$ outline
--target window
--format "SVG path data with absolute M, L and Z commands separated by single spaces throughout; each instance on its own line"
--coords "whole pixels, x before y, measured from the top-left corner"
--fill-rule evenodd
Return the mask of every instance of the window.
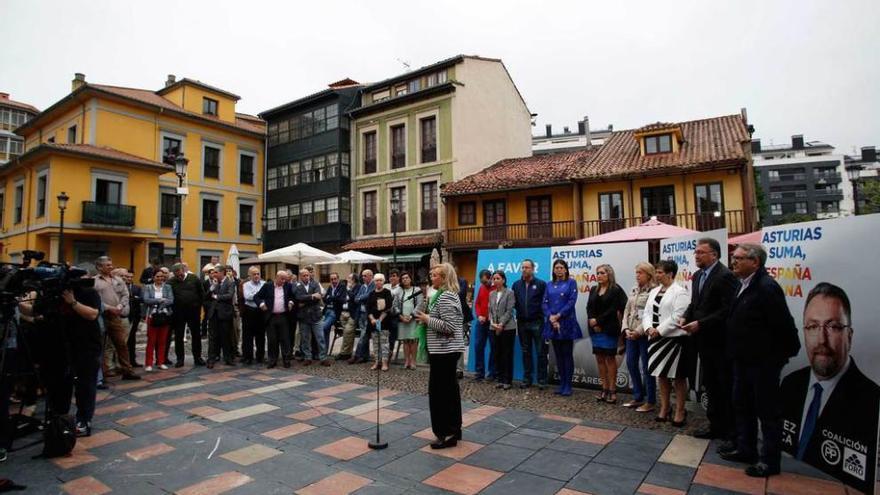
M 699 184 L 695 185 L 696 210 L 696 216 L 697 230 L 705 231 L 723 228 L 725 224 L 722 183 L 710 183 L 708 184 Z
M 402 96 L 406 94 L 407 94 L 407 86 L 408 85 L 405 84 L 397 86 L 394 89 L 394 95 L 395 97 Z
M 782 204 L 775 203 L 770 205 L 771 207 L 771 214 L 774 215 L 782 215 L 783 213 L 783 209 Z
M 427 75 L 427 81 L 426 87 L 430 87 L 447 82 L 447 72 L 444 70 L 437 72 Z
M 277 123 L 270 123 L 267 128 L 268 140 L 268 145 L 271 147 L 279 144 L 278 140 L 279 124 Z
M 29 115 L 27 113 L 9 108 L 0 108 L 0 129 L 11 131 L 23 124 L 29 119 Z
M 372 235 L 377 233 L 377 224 L 376 220 L 377 216 L 377 192 L 375 191 L 363 192 L 363 224 L 362 231 L 363 235 Z
M 807 212 L 807 203 L 805 202 L 796 202 L 795 205 L 795 212 L 801 214 L 806 214 Z
M 364 174 L 369 174 L 377 172 L 376 155 L 376 132 L 373 131 L 363 134 L 364 146 L 363 155 L 364 153 Z
M 179 139 L 165 136 L 167 137 L 163 137 L 163 162 L 166 162 L 167 157 L 176 155 L 180 153 L 182 149 L 182 141 Z
M 203 174 L 205 178 L 209 178 L 220 179 L 220 163 L 221 149 L 205 145 L 203 149 L 204 163 L 203 161 L 204 169 Z
M 103 204 L 122 204 L 122 190 L 123 182 L 99 178 L 95 180 L 95 202 Z
M 75 144 L 77 140 L 77 127 L 78 126 L 74 125 L 70 127 L 69 127 L 67 131 L 67 143 L 70 144 Z
M 652 216 L 656 216 L 658 220 L 665 223 L 676 224 L 675 210 L 674 186 L 659 186 L 653 187 L 641 188 L 642 210 L 643 217 L 647 220 Z
M 23 198 L 24 184 L 19 184 L 15 186 L 14 201 L 14 223 L 16 224 L 21 223 L 22 219 L 23 209 Z
M 372 95 L 372 99 L 373 103 L 381 102 L 390 98 L 390 89 L 386 89 L 374 92 Z
M 437 152 L 436 117 L 432 116 L 420 120 L 420 134 L 421 156 L 421 163 L 429 163 L 437 160 Z
M 671 140 L 671 134 L 664 134 L 660 135 L 645 137 L 645 154 L 667 153 L 672 151 Z
M 254 184 L 254 156 L 246 154 L 241 154 L 240 157 L 239 173 L 240 177 L 240 183 L 252 185 Z
M 247 204 L 239 204 L 239 235 L 253 235 L 253 205 Z
M 772 170 L 768 172 L 768 175 L 770 182 L 777 182 L 780 180 L 779 171 L 777 170 Z
M 420 90 L 421 88 L 421 83 L 420 79 L 415 79 L 408 82 L 408 93 L 413 93 Z
M 818 211 L 822 213 L 839 213 L 839 201 L 820 201 L 818 204 Z
M 399 187 L 391 187 L 390 192 L 389 211 L 391 214 L 391 221 L 393 226 L 396 218 L 396 231 L 399 232 L 405 231 L 407 223 L 406 220 L 407 205 L 406 198 L 406 186 L 401 186 Z M 396 215 L 394 214 L 392 206 L 390 206 L 396 199 L 398 206 L 398 211 Z
M 267 221 L 266 226 L 267 230 L 272 231 L 277 230 L 277 208 L 267 208 L 266 219 Z
M 179 198 L 176 194 L 168 193 L 162 193 L 160 201 L 160 227 L 165 228 L 173 228 L 176 220 L 178 217 L 178 202 Z
M 483 205 L 484 223 L 484 240 L 501 240 L 506 238 L 506 204 L 504 200 L 492 200 L 490 201 L 484 201 Z
M 218 232 L 218 227 L 219 201 L 212 199 L 202 199 L 202 230 L 206 232 Z
M 46 174 L 38 177 L 37 181 L 36 202 L 36 217 L 41 217 L 45 216 L 46 212 L 47 177 Z
M 623 193 L 620 192 L 599 193 L 599 219 L 602 221 L 616 221 L 624 218 L 623 199 Z
M 273 190 L 278 188 L 278 175 L 279 167 L 274 167 L 267 169 L 267 175 L 266 180 L 267 186 L 267 190 Z
M 320 199 L 314 201 L 312 205 L 313 215 L 313 225 L 322 225 L 327 223 L 326 203 L 326 199 Z
M 527 212 L 528 234 L 530 238 L 552 238 L 553 233 L 552 228 L 551 196 L 527 197 Z
M 326 130 L 331 130 L 335 129 L 339 127 L 338 106 L 335 104 L 325 107 L 326 123 Z
M 461 226 L 472 225 L 476 224 L 476 202 L 465 202 L 463 203 L 459 203 L 458 208 L 458 224 Z
M 406 163 L 406 149 L 405 128 L 404 124 L 391 126 L 391 168 L 393 169 L 405 167 Z
M 335 197 L 326 199 L 327 219 L 327 223 L 334 223 L 339 222 L 339 198 Z
M 202 110 L 203 114 L 207 115 L 218 116 L 218 101 L 207 97 L 203 97 L 203 108 Z
M 421 183 L 421 229 L 426 230 L 438 228 L 438 183 L 434 181 L 430 182 Z

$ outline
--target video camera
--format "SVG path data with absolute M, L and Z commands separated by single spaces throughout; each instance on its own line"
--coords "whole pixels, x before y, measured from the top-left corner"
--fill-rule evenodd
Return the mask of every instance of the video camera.
M 27 250 L 22 252 L 23 258 L 22 263 L 18 264 L 9 263 L 0 265 L 0 306 L 15 303 L 15 298 L 29 291 L 36 291 L 38 295 L 34 310 L 38 314 L 49 315 L 54 314 L 60 305 L 62 299 L 61 295 L 64 290 L 89 287 L 94 287 L 94 280 L 90 278 L 82 278 L 87 272 L 83 269 L 62 264 L 42 261 L 45 257 L 45 253 L 37 251 Z M 30 267 L 32 260 L 36 260 L 40 263 L 34 267 Z

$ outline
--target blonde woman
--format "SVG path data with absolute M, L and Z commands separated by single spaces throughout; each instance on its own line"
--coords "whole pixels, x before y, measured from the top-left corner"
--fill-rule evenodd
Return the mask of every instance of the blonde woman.
M 461 303 L 458 295 L 459 285 L 455 269 L 448 263 L 441 263 L 432 268 L 430 274 L 431 286 L 435 292 L 429 296 L 426 306 L 415 312 L 415 317 L 426 326 L 426 339 L 430 367 L 429 378 L 429 405 L 433 432 L 438 439 L 430 446 L 434 449 L 443 449 L 455 446 L 461 437 L 462 420 L 460 391 L 456 374 L 456 364 L 465 347 L 463 336 L 463 320 Z
M 648 301 L 649 293 L 654 287 L 655 269 L 650 263 L 642 262 L 635 267 L 637 285 L 632 290 L 623 317 L 623 331 L 625 339 L 626 353 L 626 361 L 633 390 L 633 399 L 622 405 L 628 408 L 635 408 L 636 412 L 644 413 L 653 412 L 656 402 L 656 379 L 648 371 L 648 338 L 642 323 L 642 316 Z

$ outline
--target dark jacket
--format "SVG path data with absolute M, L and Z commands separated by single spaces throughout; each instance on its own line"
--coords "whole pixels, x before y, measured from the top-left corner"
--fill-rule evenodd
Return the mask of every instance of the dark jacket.
M 128 318 L 130 322 L 135 322 L 140 320 L 142 314 L 143 294 L 141 286 L 134 284 L 128 285 L 129 295 L 129 311 Z
M 368 295 L 366 305 L 367 314 L 377 320 L 382 319 L 381 326 L 382 329 L 390 329 L 390 316 L 393 304 L 393 297 L 390 290 L 385 286 L 381 291 L 373 291 Z M 375 330 L 375 325 L 368 322 L 370 328 Z
M 205 302 L 205 289 L 202 281 L 194 274 L 189 273 L 185 276 L 183 280 L 173 277 L 168 283 L 171 287 L 174 294 L 175 306 L 179 308 L 196 308 Z
M 699 321 L 699 330 L 694 336 L 697 347 L 700 352 L 722 352 L 724 343 L 725 321 L 740 285 L 734 274 L 719 261 L 709 274 L 700 292 L 699 283 L 703 270 L 698 270 L 692 279 L 691 302 L 684 314 L 685 322 Z
M 361 285 L 360 283 L 357 283 L 347 289 L 348 298 L 347 301 L 347 305 L 350 316 L 353 320 L 357 321 L 360 315 L 360 305 L 355 303 L 356 297 L 360 289 Z
M 143 270 L 139 280 L 141 284 L 145 284 L 152 283 L 153 276 L 156 270 L 151 264 Z
M 622 316 L 629 298 L 626 293 L 617 283 L 610 286 L 602 296 L 598 296 L 599 284 L 595 285 L 590 289 L 587 306 L 587 317 L 590 319 L 596 319 L 598 325 L 601 329 L 602 333 L 615 338 L 620 335 L 622 324 Z M 589 330 L 590 334 L 595 333 L 595 329 L 592 326 Z
M 458 277 L 459 289 L 459 293 L 458 293 L 463 313 L 464 322 L 466 325 L 470 323 L 474 319 L 473 312 L 467 301 L 467 296 L 469 287 L 467 282 L 464 278 Z
M 796 355 L 800 347 L 798 332 L 786 302 L 784 292 L 777 282 L 768 274 L 765 268 L 759 268 L 748 286 L 733 302 L 726 323 L 726 351 L 729 357 L 747 364 L 754 363 L 784 365 L 790 357 Z
M 254 301 L 259 308 L 263 304 L 267 305 L 265 311 L 271 314 L 274 308 L 275 292 L 275 286 L 274 282 L 266 282 L 257 293 L 254 297 Z M 289 312 L 288 308 L 290 307 L 289 303 L 293 300 L 293 295 L 289 284 L 285 283 L 283 286 L 284 302 L 285 313 Z
M 212 286 L 213 290 L 209 289 L 208 298 L 208 307 L 206 315 L 209 319 L 215 317 L 220 320 L 232 320 L 234 315 L 233 303 L 236 291 L 235 283 L 230 278 L 223 278 L 220 283 Z M 212 294 L 216 294 L 216 299 L 212 297 Z
M 338 317 L 341 313 L 343 306 L 348 300 L 348 292 L 344 283 L 340 280 L 335 289 L 331 284 L 325 289 L 324 302 L 326 310 L 333 310 Z
M 849 367 L 833 390 L 816 422 L 803 461 L 868 494 L 872 489 L 876 463 L 876 441 L 878 429 L 877 417 L 880 406 L 880 387 L 859 370 L 851 356 Z M 811 367 L 805 367 L 790 374 L 783 379 L 781 389 L 783 412 L 783 429 L 782 448 L 793 456 L 797 454 L 805 408 L 810 380 Z
M 546 287 L 546 283 L 534 276 L 532 280 L 527 286 L 523 279 L 517 280 L 512 287 L 516 301 L 516 318 L 519 320 L 526 320 L 530 321 L 539 320 L 543 321 L 544 317 L 542 308 L 544 295 Z
M 298 309 L 298 319 L 307 323 L 316 323 L 320 321 L 322 317 L 322 298 L 316 299 L 312 295 L 321 293 L 321 288 L 317 281 L 310 279 L 308 283 L 298 282 L 295 287 L 293 293 Z

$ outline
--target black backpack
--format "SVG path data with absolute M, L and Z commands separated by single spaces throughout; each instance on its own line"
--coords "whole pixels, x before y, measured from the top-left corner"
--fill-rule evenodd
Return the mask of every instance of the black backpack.
M 54 415 L 48 420 L 44 434 L 44 445 L 42 457 L 49 458 L 59 457 L 67 455 L 74 449 L 76 442 L 76 434 L 75 423 L 72 417 L 68 415 Z

